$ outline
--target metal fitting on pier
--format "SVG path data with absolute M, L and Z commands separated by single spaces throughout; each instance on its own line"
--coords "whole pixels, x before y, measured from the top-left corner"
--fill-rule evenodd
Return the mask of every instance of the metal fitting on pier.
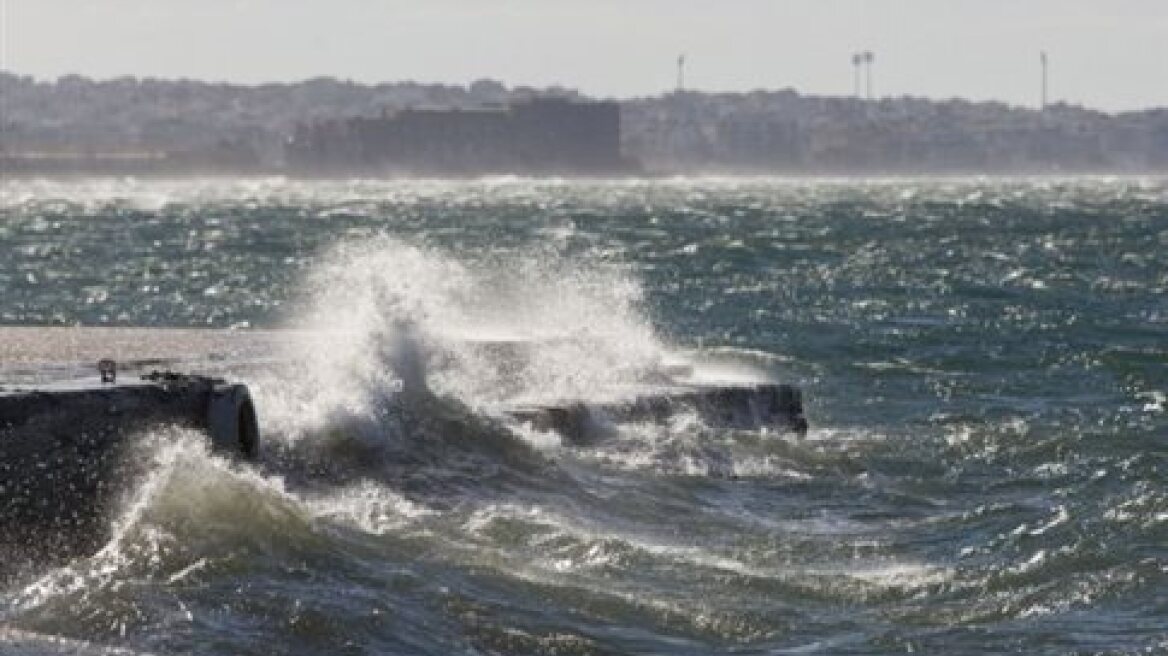
M 101 382 L 104 383 L 112 384 L 116 382 L 117 365 L 115 361 L 111 359 L 102 359 L 96 364 L 101 378 Z

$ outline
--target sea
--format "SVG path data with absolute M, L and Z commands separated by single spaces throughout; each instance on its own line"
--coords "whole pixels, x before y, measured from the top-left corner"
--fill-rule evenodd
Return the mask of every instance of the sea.
M 1168 179 L 1153 177 L 820 179 L 816 178 L 504 179 L 471 180 L 117 179 L 0 182 L 0 325 L 300 329 L 296 372 L 249 378 L 263 430 L 264 451 L 254 464 L 212 452 L 196 432 L 163 425 L 141 439 L 142 469 L 108 521 L 110 540 L 98 551 L 22 570 L 0 587 L 0 654 L 125 654 L 1166 654 L 1168 648 Z M 682 410 L 664 421 L 618 424 L 583 444 L 506 419 L 507 405 L 538 398 L 593 400 L 680 363 L 705 363 L 725 381 L 748 375 L 800 386 L 810 429 L 805 436 L 763 428 L 720 428 Z M 482 344 L 525 344 L 484 357 Z

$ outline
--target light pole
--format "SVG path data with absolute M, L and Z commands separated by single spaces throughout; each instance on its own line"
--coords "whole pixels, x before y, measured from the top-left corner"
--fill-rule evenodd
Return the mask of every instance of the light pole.
M 874 58 L 873 52 L 869 51 L 865 51 L 862 55 L 867 68 L 867 96 L 869 100 L 873 100 L 873 76 L 872 69 Z
M 861 53 L 854 53 L 851 58 L 854 71 L 854 95 L 857 99 L 861 97 L 861 66 L 863 62 L 863 57 Z

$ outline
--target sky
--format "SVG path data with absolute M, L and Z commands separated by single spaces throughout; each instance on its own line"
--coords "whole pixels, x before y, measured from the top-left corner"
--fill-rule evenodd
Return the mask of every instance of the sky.
M 1040 99 L 1040 51 L 1049 53 L 1050 98 L 1110 111 L 1168 106 L 1168 0 L 414 0 L 0 0 L 0 69 L 48 80 L 71 72 L 104 79 L 125 75 L 253 83 L 329 76 L 363 82 L 412 80 L 463 84 L 485 77 L 510 85 L 564 85 L 594 96 L 620 98 L 660 94 L 676 86 L 678 54 L 686 55 L 686 87 L 706 91 L 744 91 L 790 87 L 807 94 L 851 94 L 853 87 L 852 53 L 872 50 L 874 92 L 879 96 L 960 97 L 1034 106 Z

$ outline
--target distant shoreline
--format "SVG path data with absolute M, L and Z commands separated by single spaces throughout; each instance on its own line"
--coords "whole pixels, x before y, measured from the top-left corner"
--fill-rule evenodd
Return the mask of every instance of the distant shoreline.
M 513 172 L 506 168 L 515 157 L 488 125 L 492 108 L 520 107 L 533 102 L 610 106 L 618 113 L 617 150 L 607 147 L 608 162 L 620 157 L 639 164 L 651 176 L 703 173 L 726 175 L 921 175 L 1142 174 L 1168 171 L 1168 107 L 1111 114 L 1056 102 L 1041 110 L 997 103 L 903 97 L 866 100 L 855 97 L 803 95 L 791 89 L 733 93 L 680 92 L 598 103 L 571 89 L 511 87 L 487 79 L 465 86 L 405 82 L 370 85 L 320 78 L 293 84 L 239 85 L 129 78 L 101 81 L 68 75 L 50 83 L 0 72 L 5 117 L 0 129 L 0 175 L 159 175 L 215 173 L 258 175 L 294 173 L 298 134 L 324 135 L 312 143 L 318 160 L 342 175 L 378 177 L 391 167 L 397 173 L 418 170 L 451 178 Z M 562 117 L 548 123 L 581 153 L 592 140 L 571 134 L 573 121 Z M 542 157 L 523 162 L 519 174 L 545 170 L 544 164 L 556 160 L 545 147 Z M 405 114 L 416 119 L 402 137 L 379 139 Z M 588 165 L 598 175 L 623 174 L 612 165 Z M 381 143 L 380 152 L 367 151 L 366 143 Z M 412 152 L 398 157 L 395 148 Z

